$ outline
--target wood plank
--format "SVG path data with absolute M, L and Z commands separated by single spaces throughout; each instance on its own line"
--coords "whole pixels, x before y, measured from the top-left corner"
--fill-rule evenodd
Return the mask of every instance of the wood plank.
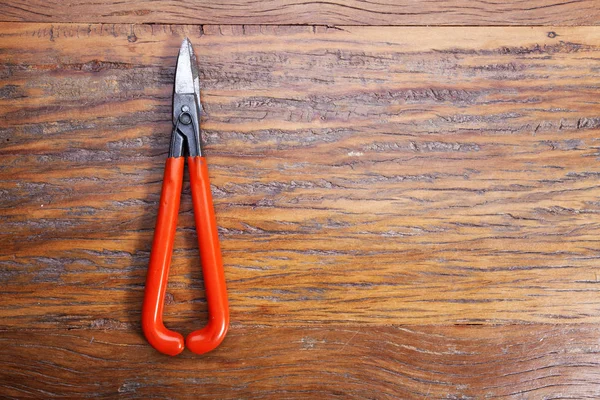
M 406 0 L 363 1 L 359 0 L 337 0 L 326 2 L 275 0 L 248 2 L 219 0 L 208 2 L 191 0 L 184 3 L 173 0 L 159 0 L 150 2 L 141 0 L 119 1 L 111 0 L 97 1 L 87 0 L 71 1 L 10 0 L 0 3 L 0 21 L 27 22 L 131 23 L 204 24 L 268 24 L 295 25 L 299 24 L 318 25 L 399 25 L 422 26 L 457 25 L 526 25 L 530 26 L 551 25 L 598 25 L 600 21 L 600 0 L 561 1 L 547 0 L 507 0 L 499 2 L 492 2 L 481 0 L 446 0 L 421 2 Z
M 119 330 L 9 331 L 0 332 L 0 364 L 4 367 L 0 379 L 0 392 L 7 398 L 68 396 L 81 398 L 92 395 L 96 397 L 172 398 L 175 392 L 178 398 L 351 398 L 439 398 L 462 399 L 485 398 L 597 398 L 600 394 L 598 325 L 564 325 L 408 327 L 334 326 L 295 328 L 276 328 L 234 327 L 222 346 L 201 358 L 186 351 L 174 359 L 160 354 L 147 345 L 139 333 Z
M 173 73 L 180 39 L 189 35 L 200 57 L 205 115 L 203 126 L 234 323 L 297 326 L 313 323 L 407 324 L 599 322 L 600 192 L 599 135 L 600 129 L 600 28 L 360 28 L 335 29 L 303 27 L 212 27 L 201 32 L 197 26 L 61 25 L 0 23 L 0 208 L 0 262 L 3 294 L 2 327 L 87 327 L 104 318 L 130 326 L 138 324 L 142 293 L 171 127 L 170 114 Z M 206 316 L 188 186 L 184 193 L 170 281 L 166 321 L 188 327 L 196 326 Z

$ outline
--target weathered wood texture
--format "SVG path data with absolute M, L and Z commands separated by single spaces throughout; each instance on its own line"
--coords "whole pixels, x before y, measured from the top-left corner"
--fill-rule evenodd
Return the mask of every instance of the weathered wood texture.
M 6 397 L 35 396 L 49 398 L 58 395 L 74 397 L 87 396 L 141 398 L 423 398 L 465 399 L 480 398 L 593 398 L 600 396 L 599 327 L 571 326 L 439 327 L 351 327 L 334 325 L 329 327 L 281 328 L 233 328 L 221 347 L 201 358 L 186 352 L 173 359 L 148 350 L 138 334 L 128 331 L 79 330 L 46 333 L 37 331 L 27 335 L 14 331 L 0 332 L 0 359 L 3 369 L 0 379 L 0 389 Z
M 169 384 L 210 397 L 245 395 L 302 397 L 316 393 L 374 397 L 522 395 L 526 397 L 598 396 L 597 349 L 600 306 L 598 271 L 600 222 L 600 28 L 451 28 L 97 25 L 0 23 L 0 276 L 2 280 L 1 329 L 2 391 L 9 395 L 94 392 L 107 395 L 119 390 L 131 396 L 166 395 Z M 173 75 L 178 47 L 183 37 L 190 37 L 199 56 L 205 111 L 203 128 L 230 297 L 233 331 L 221 349 L 202 360 L 188 355 L 170 360 L 154 353 L 138 332 L 142 294 L 169 137 Z M 185 333 L 202 325 L 206 316 L 189 193 L 185 186 L 164 318 L 169 326 Z M 69 378 L 82 375 L 76 386 L 69 386 Z M 485 324 L 455 328 L 452 324 Z
M 452 25 L 526 25 L 530 26 L 551 25 L 600 25 L 600 0 L 557 1 L 553 0 L 509 0 L 492 2 L 480 0 L 443 0 L 437 1 L 389 0 L 383 1 L 339 0 L 326 2 L 279 0 L 255 1 L 250 2 L 225 0 L 207 1 L 192 0 L 184 2 L 171 0 L 146 1 L 142 0 L 122 1 L 109 0 L 97 1 L 88 0 L 70 1 L 11 0 L 0 3 L 0 21 L 25 22 L 135 23 L 204 24 L 270 24 L 293 25 L 301 24 L 314 25 L 407 25 L 411 26 Z
M 206 116 L 203 127 L 230 291 L 233 321 L 246 324 L 302 325 L 308 322 L 415 323 L 600 321 L 598 273 L 600 221 L 599 152 L 600 28 L 558 29 L 550 36 L 547 28 L 445 29 L 360 28 L 312 30 L 308 27 L 239 29 L 216 27 L 201 35 L 197 28 L 135 27 L 2 25 L 2 213 L 4 289 L 22 293 L 4 313 L 3 325 L 43 328 L 59 325 L 82 327 L 106 317 L 133 324 L 137 319 L 171 127 L 169 119 L 174 65 L 181 37 L 190 36 L 199 54 Z M 204 310 L 189 195 L 184 197 L 172 276 L 169 318 L 180 323 Z M 49 296 L 40 304 L 38 290 Z

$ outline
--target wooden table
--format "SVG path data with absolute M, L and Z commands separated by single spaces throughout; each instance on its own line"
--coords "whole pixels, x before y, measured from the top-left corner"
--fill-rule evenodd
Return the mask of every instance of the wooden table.
M 322 3 L 282 0 L 231 4 L 222 0 L 213 3 L 161 1 L 49 3 L 11 0 L 0 5 L 0 261 L 2 303 L 0 317 L 1 397 L 256 398 L 597 398 L 600 394 L 600 26 L 600 2 L 509 1 L 502 4 L 466 1 L 367 3 L 356 1 Z M 220 348 L 202 357 L 186 351 L 176 358 L 162 355 L 149 346 L 141 334 L 140 311 L 164 165 L 169 144 L 172 88 L 178 46 L 187 35 L 199 56 L 205 117 L 201 128 L 210 171 L 230 302 L 231 330 Z M 164 316 L 168 327 L 186 333 L 203 326 L 207 318 L 189 188 L 186 177 Z

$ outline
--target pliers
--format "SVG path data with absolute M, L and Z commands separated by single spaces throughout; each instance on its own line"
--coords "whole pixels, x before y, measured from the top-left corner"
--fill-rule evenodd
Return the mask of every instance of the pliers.
M 145 337 L 153 347 L 164 354 L 177 355 L 184 350 L 184 340 L 183 335 L 165 328 L 163 321 L 163 308 L 179 208 L 184 168 L 184 158 L 187 158 L 189 172 L 195 221 L 200 253 L 209 316 L 207 325 L 203 328 L 190 333 L 185 340 L 185 344 L 193 353 L 202 354 L 214 349 L 223 341 L 229 327 L 229 314 L 225 278 L 223 269 L 206 159 L 202 155 L 199 124 L 203 109 L 200 101 L 199 76 L 196 59 L 190 41 L 186 38 L 181 45 L 176 68 L 173 101 L 173 128 L 169 152 L 165 167 L 159 208 L 149 264 L 142 310 L 142 326 Z

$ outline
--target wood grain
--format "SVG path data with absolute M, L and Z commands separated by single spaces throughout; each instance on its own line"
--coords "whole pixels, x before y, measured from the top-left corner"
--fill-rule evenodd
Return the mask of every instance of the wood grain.
M 600 188 L 600 27 L 430 28 L 377 27 L 120 25 L 0 23 L 0 316 L 0 395 L 7 397 L 97 396 L 237 398 L 241 397 L 468 398 L 598 398 L 598 367 Z M 141 300 L 171 128 L 171 94 L 178 46 L 187 35 L 199 54 L 205 115 L 202 134 L 208 159 L 230 299 L 232 330 L 222 347 L 206 357 L 165 358 L 149 347 L 139 333 Z M 164 318 L 169 327 L 185 333 L 201 326 L 207 318 L 188 183 L 184 190 Z
M 486 25 L 525 25 L 529 26 L 552 25 L 598 25 L 600 21 L 600 0 L 588 0 L 559 1 L 553 0 L 508 0 L 491 2 L 482 0 L 447 0 L 435 1 L 387 0 L 381 1 L 338 0 L 323 2 L 308 1 L 272 0 L 247 2 L 218 0 L 209 2 L 194 0 L 183 2 L 172 0 L 145 1 L 141 0 L 120 1 L 110 0 L 97 1 L 87 0 L 69 1 L 10 0 L 0 3 L 0 21 L 43 22 L 117 23 L 222 24 L 251 25 L 262 24 L 298 25 L 397 25 L 420 26 L 459 25 L 481 26 Z
M 435 398 L 442 399 L 507 398 L 566 398 L 591 399 L 600 397 L 598 328 L 578 325 L 538 326 L 471 327 L 355 327 L 339 326 L 292 328 L 233 328 L 221 347 L 200 359 L 187 351 L 173 359 L 151 352 L 139 334 L 128 331 L 85 330 L 34 332 L 26 336 L 14 331 L 0 332 L 0 362 L 3 366 L 0 387 L 5 398 L 39 397 L 50 398 L 56 396 L 78 397 L 93 394 L 97 397 L 156 398 L 196 398 L 293 398 Z
M 202 99 L 207 113 L 203 126 L 234 322 L 288 326 L 312 323 L 411 324 L 600 321 L 598 270 L 600 224 L 598 142 L 600 122 L 599 89 L 600 28 L 560 28 L 551 39 L 546 28 L 483 29 L 467 28 L 358 28 L 313 30 L 309 27 L 239 29 L 225 26 L 201 32 L 196 27 L 2 25 L 2 180 L 2 263 L 5 291 L 20 294 L 4 305 L 2 327 L 87 327 L 100 317 L 137 325 L 169 136 L 173 70 L 181 37 L 190 35 L 199 55 L 203 84 Z M 167 321 L 194 323 L 205 311 L 189 191 L 186 185 L 173 263 Z M 47 297 L 39 302 L 40 289 Z

